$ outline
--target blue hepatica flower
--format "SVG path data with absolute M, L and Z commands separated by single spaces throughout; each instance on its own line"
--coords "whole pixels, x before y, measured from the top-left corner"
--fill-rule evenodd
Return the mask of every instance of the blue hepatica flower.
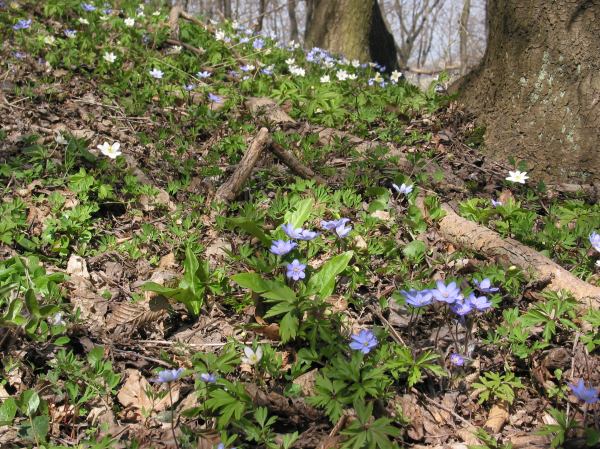
M 471 293 L 468 298 L 468 300 L 473 308 L 482 311 L 489 309 L 492 305 L 490 301 L 488 300 L 486 296 L 481 296 L 477 297 L 474 293 Z
M 348 218 L 341 218 L 341 219 L 329 221 L 321 221 L 321 227 L 326 230 L 331 231 L 335 231 L 335 229 L 341 226 L 343 226 L 351 220 Z
M 72 39 L 76 37 L 77 31 L 75 30 L 68 29 L 64 31 L 64 35 L 68 38 Z
M 436 288 L 431 290 L 431 292 L 435 300 L 446 303 L 451 304 L 464 297 L 457 286 L 456 282 L 450 282 L 447 286 L 441 281 L 437 281 Z
M 206 79 L 212 76 L 211 72 L 205 71 L 201 71 L 197 73 L 196 76 L 201 79 Z
M 316 238 L 319 234 L 317 232 L 304 229 L 302 229 L 298 238 L 300 240 L 306 241 L 310 241 Z
M 287 265 L 287 271 L 286 276 L 291 279 L 297 281 L 305 278 L 305 271 L 306 265 L 301 263 L 295 258 L 291 263 Z
M 195 84 L 192 83 L 184 85 L 184 89 L 189 92 L 190 91 L 194 90 L 197 86 Z
M 219 443 L 216 447 L 215 449 L 226 449 L 226 445 L 225 447 L 224 443 Z M 229 449 L 236 449 L 236 447 L 232 447 Z
M 83 9 L 84 10 L 88 12 L 91 12 L 96 10 L 96 8 L 94 5 L 87 3 L 82 3 L 81 6 Z
M 406 195 L 410 194 L 413 190 L 414 186 L 409 184 L 407 184 L 403 183 L 399 186 L 395 184 L 392 184 L 392 187 L 400 194 Z
M 449 359 L 451 364 L 455 366 L 463 366 L 465 361 L 463 357 L 459 354 L 455 353 L 452 353 Z
M 433 300 L 433 295 L 429 289 L 421 290 L 412 289 L 409 291 L 402 290 L 401 292 L 406 299 L 406 303 L 414 307 L 419 307 L 426 306 L 431 304 Z
M 294 249 L 297 245 L 297 243 L 289 241 L 280 240 L 272 241 L 272 244 L 270 248 L 270 252 L 278 256 L 282 256 L 288 253 Z
M 501 201 L 497 201 L 493 199 L 490 200 L 493 207 L 495 208 L 499 206 L 502 206 L 503 203 Z
M 300 238 L 302 234 L 302 229 L 300 228 L 294 228 L 292 224 L 282 224 L 281 227 L 286 235 L 290 238 L 293 239 L 300 239 Z
M 254 40 L 253 44 L 253 48 L 257 50 L 259 50 L 263 48 L 265 44 L 264 40 L 262 38 L 258 38 Z
M 169 370 L 164 370 L 159 372 L 157 378 L 153 379 L 154 382 L 161 383 L 169 383 L 178 380 L 184 372 L 184 368 L 179 368 L 175 369 Z
M 32 21 L 31 19 L 21 19 L 14 25 L 13 26 L 13 30 L 16 30 L 29 29 L 31 25 Z
M 473 306 L 469 298 L 465 299 L 457 299 L 450 307 L 453 312 L 462 317 L 468 314 L 473 310 Z
M 352 336 L 351 339 L 350 348 L 356 350 L 360 351 L 364 354 L 368 354 L 371 350 L 377 346 L 378 342 L 373 332 L 369 330 L 363 329 L 359 333 Z
M 592 246 L 596 251 L 600 252 L 600 234 L 594 231 L 589 236 L 589 240 Z
M 335 228 L 335 232 L 339 238 L 343 238 L 347 236 L 350 232 L 352 230 L 352 226 L 349 226 L 341 225 Z
M 572 392 L 578 399 L 583 401 L 587 404 L 593 404 L 599 401 L 599 394 L 598 389 L 592 388 L 586 388 L 583 380 L 581 378 L 577 384 L 570 384 L 568 385 Z
M 206 383 L 216 383 L 217 377 L 215 374 L 207 373 L 201 373 L 199 377 L 200 377 L 200 380 Z
M 273 73 L 273 69 L 274 69 L 273 65 L 272 65 L 265 67 L 262 70 L 261 68 L 261 73 L 265 74 L 263 75 L 271 76 Z
M 499 291 L 499 288 L 491 286 L 491 282 L 489 278 L 484 278 L 484 279 L 480 281 L 476 279 L 472 280 L 476 286 L 478 290 L 484 293 L 493 293 Z
M 212 103 L 222 103 L 223 99 L 220 96 L 210 93 L 208 95 L 208 100 Z

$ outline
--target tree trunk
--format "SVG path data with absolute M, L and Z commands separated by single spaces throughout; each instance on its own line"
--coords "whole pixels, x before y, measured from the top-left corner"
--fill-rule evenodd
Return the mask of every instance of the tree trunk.
M 462 75 L 466 74 L 468 66 L 468 25 L 470 13 L 471 0 L 464 0 L 463 7 L 460 19 L 459 40 L 460 38 L 460 63 L 461 67 L 460 70 Z
M 231 19 L 232 17 L 232 9 L 231 0 L 221 0 L 221 10 L 223 15 L 225 19 Z
M 349 59 L 357 59 L 362 62 L 374 61 L 386 66 L 387 71 L 396 70 L 398 66 L 395 47 L 393 37 L 385 25 L 377 0 L 307 0 L 307 20 L 305 36 L 305 45 L 310 48 L 316 46 L 344 56 Z
M 290 41 L 298 42 L 299 38 L 299 34 L 298 25 L 296 14 L 296 0 L 288 0 L 287 6 L 288 10 L 288 14 L 290 26 Z
M 259 14 L 255 28 L 254 32 L 261 32 L 263 28 L 264 18 L 266 14 L 266 12 L 268 0 L 259 0 Z
M 512 156 L 524 159 L 532 169 L 533 179 L 547 179 L 557 182 L 573 180 L 600 181 L 600 38 L 600 0 L 495 0 L 488 2 L 488 45 L 482 62 L 478 68 L 459 81 L 456 87 L 463 93 L 462 99 L 486 126 L 486 144 L 489 152 L 505 160 Z

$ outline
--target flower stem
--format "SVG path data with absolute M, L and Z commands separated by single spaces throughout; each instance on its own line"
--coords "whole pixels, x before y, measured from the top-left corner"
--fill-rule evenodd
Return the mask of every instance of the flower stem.
M 171 414 L 170 418 L 171 422 L 171 428 L 176 448 L 180 449 L 180 446 L 176 436 L 175 430 L 174 417 L 174 406 L 173 402 L 171 385 L 169 382 L 169 395 L 171 407 Z

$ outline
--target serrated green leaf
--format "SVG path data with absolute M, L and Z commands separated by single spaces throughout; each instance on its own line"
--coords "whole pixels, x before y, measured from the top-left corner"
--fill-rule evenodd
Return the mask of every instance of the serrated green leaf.
M 297 336 L 299 325 L 299 321 L 297 317 L 290 312 L 284 316 L 280 322 L 280 334 L 282 342 L 285 343 L 293 339 Z
M 414 240 L 408 244 L 404 247 L 402 251 L 405 256 L 409 259 L 414 260 L 418 260 L 423 257 L 427 249 L 426 245 L 423 241 L 419 240 Z

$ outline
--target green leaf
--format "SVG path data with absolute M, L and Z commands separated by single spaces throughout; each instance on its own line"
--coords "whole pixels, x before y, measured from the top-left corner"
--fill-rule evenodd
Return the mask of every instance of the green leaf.
M 49 430 L 49 417 L 46 415 L 40 415 L 33 418 L 32 425 L 32 432 L 35 440 L 37 441 L 41 440 L 45 440 Z
M 0 425 L 12 425 L 14 417 L 16 416 L 17 404 L 14 398 L 10 397 L 4 400 L 0 406 Z
M 35 391 L 30 389 L 23 392 L 19 400 L 19 408 L 24 415 L 30 416 L 34 414 L 37 410 L 40 403 L 40 399 L 38 393 Z
M 184 262 L 184 275 L 179 287 L 190 289 L 195 296 L 200 289 L 201 287 L 199 280 L 196 276 L 197 271 L 200 267 L 200 263 L 190 246 L 187 246 L 185 252 L 186 256 Z
M 332 294 L 335 287 L 335 277 L 344 271 L 353 256 L 353 251 L 348 251 L 334 257 L 325 263 L 317 274 L 312 275 L 308 283 L 308 290 L 309 294 L 317 294 L 322 298 L 327 298 Z
M 247 288 L 251 290 L 256 293 L 261 293 L 269 289 L 269 285 L 259 274 L 252 272 L 248 272 L 246 273 L 241 273 L 231 276 L 232 280 L 242 287 Z
M 180 289 L 170 287 L 166 287 L 157 283 L 153 282 L 146 282 L 140 287 L 144 291 L 149 291 L 161 294 L 165 296 L 170 297 Z
M 38 302 L 33 289 L 29 288 L 25 294 L 25 303 L 28 310 L 30 314 L 37 318 L 41 318 Z
M 419 240 L 414 240 L 408 244 L 404 247 L 402 251 L 405 256 L 409 259 L 414 260 L 418 260 L 423 257 L 427 249 L 426 245 L 423 241 Z
M 271 245 L 272 241 L 256 223 L 256 222 L 251 220 L 244 217 L 237 217 L 231 218 L 227 221 L 229 227 L 238 227 L 242 229 L 249 234 L 259 239 L 263 245 L 267 246 Z
M 70 340 L 69 337 L 65 336 L 61 336 L 54 341 L 54 344 L 58 346 L 63 346 L 68 343 L 69 343 Z
M 275 281 L 267 281 L 269 285 L 269 289 L 261 294 L 265 298 L 278 301 L 282 301 L 290 303 L 295 302 L 297 298 L 295 292 L 287 286 L 279 282 Z
M 298 202 L 296 205 L 295 211 L 291 213 L 289 211 L 285 216 L 285 223 L 290 224 L 295 228 L 301 228 L 306 221 L 310 216 L 311 211 L 313 210 L 314 205 L 314 201 L 311 197 Z

